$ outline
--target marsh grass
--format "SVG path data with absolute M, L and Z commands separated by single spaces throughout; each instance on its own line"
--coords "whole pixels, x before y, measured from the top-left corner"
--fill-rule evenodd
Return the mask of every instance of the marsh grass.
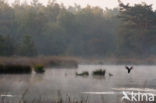
M 44 73 L 45 71 L 44 66 L 41 64 L 35 64 L 34 67 L 34 71 L 37 73 Z
M 18 57 L 14 56 L 16 57 L 0 57 L 0 74 L 16 74 L 31 73 L 32 71 L 33 66 L 36 69 L 33 69 L 38 73 L 42 73 L 44 72 L 44 68 L 42 67 L 59 68 L 61 67 L 66 68 L 76 68 L 78 67 L 78 63 L 76 59 L 71 57 L 58 57 L 54 56 L 44 57 L 45 56 L 41 57 L 32 57 L 34 58 L 26 57 Z M 40 64 L 38 65 L 35 64 Z M 35 65 L 35 67 L 34 66 Z
M 65 95 L 62 95 L 61 91 L 59 89 L 57 92 L 57 98 L 55 98 L 54 100 L 49 99 L 51 100 L 47 100 L 44 96 L 45 95 L 37 94 L 34 96 L 33 95 L 31 96 L 33 97 L 37 96 L 37 98 L 31 98 L 33 99 L 31 100 L 26 100 L 30 98 L 25 98 L 30 95 L 31 95 L 30 93 L 29 95 L 29 88 L 26 88 L 21 95 L 19 99 L 14 101 L 15 100 L 12 100 L 7 97 L 0 97 L 0 103 L 90 103 L 88 97 L 89 96 L 80 96 L 76 98 L 74 98 L 70 95 L 69 94 Z M 116 103 L 156 103 L 156 101 L 151 102 L 143 101 L 134 102 L 126 100 L 122 101 L 121 100 L 121 96 L 118 96 L 118 99 L 120 100 L 116 100 Z M 106 98 L 103 97 L 106 95 L 102 95 L 100 96 L 101 98 L 101 102 L 94 102 L 97 103 L 108 103 L 108 100 Z M 153 100 L 156 100 L 156 96 L 155 99 Z M 53 99 L 53 97 L 51 98 Z M 106 101 L 104 100 L 106 99 Z M 92 101 L 91 103 L 93 103 Z
M 20 57 L 16 56 L 18 57 L 14 56 L 16 57 L 0 57 L 0 63 L 3 64 L 17 64 L 24 65 L 28 65 L 32 67 L 36 64 L 41 64 L 45 67 L 59 67 L 57 68 L 62 67 L 73 68 L 77 68 L 78 66 L 78 58 L 70 57 L 66 57 L 52 56 L 48 56 L 32 57 Z
M 30 66 L 28 65 L 12 64 L 0 64 L 0 74 L 28 74 L 32 72 L 32 70 Z
M 48 100 L 45 98 L 43 98 L 45 97 L 39 94 L 36 94 L 37 98 L 35 98 L 31 100 L 27 100 L 28 98 L 26 99 L 27 96 L 31 94 L 29 94 L 29 89 L 27 89 L 29 88 L 25 89 L 23 93 L 21 95 L 19 99 L 14 101 L 14 100 L 9 101 L 11 100 L 7 97 L 5 97 L 1 98 L 0 96 L 0 103 L 88 103 L 88 97 L 84 97 L 82 96 L 78 98 L 71 98 L 73 97 L 69 95 L 65 95 L 64 99 L 61 93 L 59 89 L 57 92 L 57 99 L 53 100 Z
M 105 76 L 106 70 L 98 69 L 100 70 L 96 70 L 91 73 L 96 76 L 97 75 L 101 76 Z

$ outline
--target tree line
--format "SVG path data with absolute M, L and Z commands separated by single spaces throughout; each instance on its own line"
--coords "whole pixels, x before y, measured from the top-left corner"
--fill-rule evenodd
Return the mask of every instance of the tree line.
M 1 0 L 0 3 L 0 56 L 11 56 L 15 55 L 26 56 L 49 55 L 65 55 L 69 56 L 104 57 L 139 57 L 156 56 L 156 44 L 155 46 L 156 38 L 156 16 L 156 12 L 152 9 L 152 5 L 142 4 L 137 4 L 133 6 L 127 5 L 120 3 L 120 8 L 108 9 L 103 10 L 102 8 L 98 7 L 92 7 L 88 5 L 84 8 L 82 8 L 78 5 L 72 6 L 67 8 L 62 5 L 52 1 L 45 6 L 41 4 L 36 0 L 32 1 L 31 6 L 26 3 L 21 4 L 18 2 L 16 2 L 10 6 L 9 4 Z

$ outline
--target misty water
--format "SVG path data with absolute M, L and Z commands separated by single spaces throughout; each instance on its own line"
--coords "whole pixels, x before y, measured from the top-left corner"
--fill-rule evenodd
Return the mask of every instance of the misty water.
M 87 99 L 88 103 L 121 103 L 122 91 L 127 91 L 131 90 L 135 91 L 139 91 L 156 93 L 156 66 L 139 65 L 135 66 L 134 67 L 134 68 L 129 75 L 126 70 L 124 65 L 78 65 L 80 66 L 76 69 L 62 68 L 47 68 L 45 73 L 43 74 L 37 74 L 33 73 L 28 75 L 0 75 L 0 93 L 1 97 L 0 98 L 4 97 L 8 100 L 12 101 L 16 101 L 20 99 L 23 94 L 25 93 L 24 99 L 27 101 L 39 100 L 39 99 L 43 101 L 55 101 L 60 97 L 64 98 L 65 100 L 69 97 L 73 100 Z M 93 71 L 100 68 L 106 70 L 106 75 L 104 76 L 94 76 L 92 75 L 92 71 Z M 75 74 L 76 72 L 80 73 L 84 71 L 88 71 L 89 72 L 89 76 L 76 76 Z M 114 76 L 110 76 L 109 74 L 110 73 Z

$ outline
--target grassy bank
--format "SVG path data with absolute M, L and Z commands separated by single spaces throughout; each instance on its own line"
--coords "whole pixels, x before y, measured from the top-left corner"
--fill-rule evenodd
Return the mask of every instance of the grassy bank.
M 20 65 L 28 65 L 32 67 L 37 64 L 41 64 L 46 67 L 62 67 L 73 68 L 77 68 L 78 64 L 78 59 L 73 57 L 67 57 L 51 56 L 41 56 L 39 57 L 0 57 L 0 64 L 15 65 L 19 64 Z
M 17 65 L 13 64 L 0 64 L 0 74 L 27 74 L 32 72 L 32 70 L 31 66 L 27 65 L 23 65 L 17 64 L 19 65 L 15 64 Z
M 85 64 L 107 64 L 120 65 L 124 65 L 129 64 L 132 65 L 130 64 L 135 65 L 156 65 L 156 58 L 155 57 L 143 58 L 125 58 L 111 57 L 106 58 L 105 56 L 105 58 L 97 57 L 89 57 L 87 58 L 80 59 L 82 60 L 78 62 Z
M 67 57 L 60 57 L 51 56 L 47 57 L 30 57 L 32 58 L 28 57 L 0 57 L 0 74 L 16 74 L 31 73 L 33 69 L 36 73 L 42 73 L 46 70 L 44 70 L 45 67 L 54 68 L 62 68 L 60 67 L 67 68 L 76 68 L 78 67 L 78 63 L 76 59 L 77 58 Z
M 44 66 L 44 67 L 57 68 L 77 68 L 78 66 L 78 64 L 114 64 L 118 65 L 122 64 L 124 65 L 129 64 L 136 65 L 143 64 L 148 65 L 152 65 L 156 64 L 156 58 L 118 58 L 114 57 L 110 58 L 89 58 L 75 57 L 59 56 L 47 56 L 31 57 L 19 57 L 15 56 L 13 57 L 0 57 L 0 64 L 9 65 L 13 66 L 16 65 L 20 66 L 22 65 L 29 66 L 33 68 L 35 66 L 33 65 L 40 64 Z M 11 67 L 6 67 L 9 68 Z

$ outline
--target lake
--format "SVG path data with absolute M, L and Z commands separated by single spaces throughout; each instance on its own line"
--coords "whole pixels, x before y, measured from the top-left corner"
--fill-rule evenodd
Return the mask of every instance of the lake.
M 149 66 L 151 65 L 136 65 L 129 75 L 126 70 L 124 65 L 79 65 L 77 69 L 61 68 L 47 68 L 45 73 L 43 74 L 34 74 L 36 73 L 21 75 L 0 75 L 0 92 L 1 98 L 0 96 L 1 100 L 2 98 L 13 103 L 17 102 L 21 98 L 28 102 L 37 101 L 43 101 L 45 103 L 49 103 L 49 101 L 55 101 L 61 97 L 64 101 L 69 101 L 69 98 L 74 101 L 79 100 L 85 100 L 89 103 L 122 103 L 121 99 L 123 95 L 121 91 L 130 91 L 151 92 L 155 94 L 156 92 L 156 67 L 155 65 Z M 99 68 L 107 70 L 105 76 L 93 76 L 91 72 Z M 76 72 L 80 73 L 84 71 L 88 71 L 89 72 L 89 76 L 76 76 L 75 74 Z M 111 77 L 109 74 L 110 72 L 112 75 Z

